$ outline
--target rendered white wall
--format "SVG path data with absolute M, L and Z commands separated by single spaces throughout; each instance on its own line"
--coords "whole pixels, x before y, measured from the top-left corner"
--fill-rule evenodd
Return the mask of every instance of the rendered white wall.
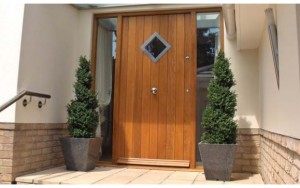
M 24 5 L 20 4 L 5 3 L 1 2 L 0 5 L 0 50 L 0 73 L 1 77 L 0 82 L 0 106 L 6 102 L 16 95 L 17 95 L 17 87 L 19 67 L 20 54 L 21 42 L 22 30 L 24 9 Z M 15 122 L 15 104 L 1 112 L 0 113 L 0 122 Z
M 272 6 L 275 7 L 277 22 L 278 40 L 279 50 L 279 63 L 280 85 L 280 89 L 277 89 L 275 72 L 273 62 L 272 55 L 268 33 L 266 26 L 265 27 L 263 37 L 259 49 L 259 73 L 260 79 L 259 83 L 260 93 L 260 119 L 262 128 L 269 131 L 296 138 L 300 138 L 300 128 L 299 124 L 300 120 L 300 84 L 299 79 L 300 75 L 299 62 L 299 32 L 298 28 L 300 23 L 299 16 L 298 18 L 295 10 L 300 11 L 299 7 L 296 9 L 296 5 L 289 4 L 291 5 L 282 5 Z
M 33 100 L 25 109 L 22 105 L 22 99 L 17 103 L 16 114 L 16 122 L 25 123 L 65 123 L 67 115 L 66 108 L 67 104 L 73 96 L 73 85 L 75 78 L 75 69 L 77 68 L 79 57 L 81 54 L 77 47 L 80 46 L 80 30 L 78 10 L 70 5 L 49 5 L 44 4 L 40 5 L 25 5 L 24 22 L 21 50 L 20 64 L 20 68 L 18 80 L 18 91 L 25 90 L 49 94 L 51 95 L 51 99 L 48 99 L 46 105 L 39 109 L 37 105 L 39 98 L 33 97 Z
M 236 82 L 236 86 L 232 89 L 236 91 L 237 97 L 237 110 L 235 118 L 240 128 L 259 128 L 258 119 L 259 110 L 258 105 L 258 50 L 245 50 L 237 51 L 237 44 L 236 40 L 228 40 L 225 31 L 224 42 L 224 48 L 225 56 L 230 59 L 231 66 Z
M 92 39 L 93 21 L 93 16 L 92 12 L 81 10 L 78 14 L 79 19 L 78 24 L 78 37 L 77 54 L 83 55 L 87 55 L 86 56 L 89 61 L 91 57 L 92 45 Z

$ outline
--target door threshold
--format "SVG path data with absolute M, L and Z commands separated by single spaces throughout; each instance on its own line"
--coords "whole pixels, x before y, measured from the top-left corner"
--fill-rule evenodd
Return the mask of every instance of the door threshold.
M 98 161 L 97 163 L 96 161 L 96 166 L 99 167 L 109 167 L 124 168 L 141 169 L 158 170 L 176 171 L 180 171 L 195 172 L 204 172 L 203 167 L 204 166 L 198 166 L 195 168 L 176 167 L 167 167 L 155 166 L 137 165 L 129 164 L 131 165 L 123 164 L 117 164 L 112 162 L 104 161 Z

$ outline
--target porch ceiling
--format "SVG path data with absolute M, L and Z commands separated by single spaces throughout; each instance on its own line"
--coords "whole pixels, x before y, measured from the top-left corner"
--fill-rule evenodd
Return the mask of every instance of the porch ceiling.
M 258 48 L 259 45 L 261 40 L 265 22 L 265 14 L 264 10 L 270 7 L 269 6 L 268 4 L 236 4 L 235 7 L 235 15 L 237 35 L 237 49 L 240 50 L 254 49 Z
M 140 3 L 134 4 L 124 3 L 122 4 L 72 4 L 75 8 L 80 9 L 94 9 L 103 8 L 118 7 L 130 6 L 137 5 L 144 5 L 148 3 Z
M 269 4 L 235 4 L 235 13 L 236 31 L 237 49 L 240 50 L 255 49 L 259 46 L 263 31 L 265 22 L 265 15 L 264 10 L 270 7 Z M 72 4 L 75 8 L 80 9 L 101 9 L 102 11 L 111 9 L 115 10 L 116 8 L 120 8 L 127 11 L 139 9 L 140 10 L 155 9 L 155 10 L 159 9 L 170 8 L 182 8 L 193 7 L 197 6 L 202 7 L 221 6 L 221 4 L 200 4 L 196 5 L 188 4 L 153 4 L 149 3 L 127 4 Z

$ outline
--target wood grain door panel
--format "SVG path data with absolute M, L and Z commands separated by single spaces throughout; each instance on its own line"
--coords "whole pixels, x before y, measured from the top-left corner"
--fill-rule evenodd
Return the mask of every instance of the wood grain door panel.
M 195 80 L 196 60 L 194 48 L 196 48 L 195 43 L 195 19 L 193 14 L 169 14 L 167 15 L 155 15 L 122 17 L 120 37 L 118 38 L 120 47 L 120 61 L 117 61 L 116 67 L 117 71 L 115 88 L 116 92 L 115 100 L 114 125 L 114 162 L 134 164 L 159 165 L 187 166 L 194 167 L 195 145 Z M 167 53 L 161 57 L 158 62 L 155 63 L 139 48 L 155 31 L 172 46 Z M 158 93 L 155 95 L 150 92 L 151 87 L 158 88 Z M 186 59 L 185 56 L 190 56 L 190 59 Z

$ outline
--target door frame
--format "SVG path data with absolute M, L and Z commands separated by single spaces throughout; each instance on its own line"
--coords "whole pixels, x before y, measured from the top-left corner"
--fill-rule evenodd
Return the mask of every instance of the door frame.
M 192 117 L 193 130 L 194 134 L 192 136 L 193 143 L 191 147 L 193 152 L 192 157 L 190 163 L 190 168 L 196 168 L 196 158 L 195 153 L 196 141 L 196 73 L 197 65 L 196 61 L 197 57 L 197 47 L 196 36 L 197 38 L 196 29 L 197 28 L 196 21 L 196 13 L 215 12 L 220 12 L 220 35 L 221 51 L 225 50 L 224 49 L 224 27 L 223 20 L 222 7 L 203 7 L 201 8 L 175 9 L 168 9 L 155 11 L 151 11 L 153 10 L 125 12 L 123 11 L 111 13 L 97 13 L 93 15 L 92 36 L 91 68 L 93 81 L 91 86 L 93 91 L 95 90 L 95 83 L 94 81 L 96 77 L 96 62 L 97 40 L 98 27 L 97 26 L 97 20 L 103 18 L 117 18 L 117 31 L 119 31 L 117 38 L 116 51 L 116 55 L 114 85 L 118 85 L 120 81 L 120 67 L 121 59 L 120 55 L 121 51 L 122 31 L 122 18 L 128 16 L 135 16 L 156 15 L 171 14 L 175 14 L 190 13 L 192 21 L 191 28 L 195 31 L 190 33 L 194 39 L 191 45 L 195 47 L 192 50 L 192 57 L 196 57 L 190 62 L 193 64 L 195 75 L 190 84 L 195 86 L 191 96 L 193 101 L 195 101 L 191 106 L 192 110 Z M 118 136 L 116 130 L 118 123 L 118 115 L 119 111 L 118 106 L 114 104 L 113 115 L 113 133 L 112 137 L 113 141 L 112 156 L 112 163 L 117 164 L 118 150 L 116 144 Z M 114 90 L 114 100 L 118 105 L 119 95 L 119 89 L 117 86 Z

